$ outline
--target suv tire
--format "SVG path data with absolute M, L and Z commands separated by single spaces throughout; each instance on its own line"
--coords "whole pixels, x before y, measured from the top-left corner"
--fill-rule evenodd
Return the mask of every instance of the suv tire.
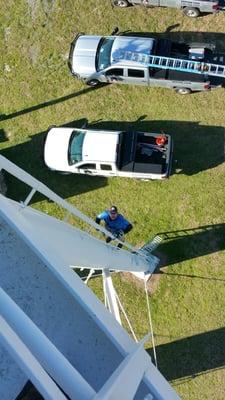
M 199 16 L 200 14 L 200 12 L 198 8 L 190 7 L 186 7 L 183 9 L 183 13 L 187 16 L 191 18 L 195 18 Z
M 129 2 L 126 0 L 114 0 L 113 3 L 114 5 L 119 7 L 124 8 L 129 6 Z
M 183 87 L 184 88 L 180 87 L 182 88 L 175 88 L 175 92 L 181 95 L 186 95 L 191 93 L 191 89 Z
M 93 79 L 86 81 L 86 83 L 88 86 L 95 87 L 99 85 L 101 83 L 96 79 Z

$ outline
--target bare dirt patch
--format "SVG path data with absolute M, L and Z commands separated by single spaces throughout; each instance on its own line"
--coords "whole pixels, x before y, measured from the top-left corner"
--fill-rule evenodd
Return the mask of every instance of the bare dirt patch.
M 30 10 L 32 21 L 34 21 L 37 16 L 39 6 L 42 9 L 46 16 L 48 16 L 52 11 L 53 7 L 55 3 L 55 0 L 27 0 L 28 5 Z
M 160 262 L 156 269 L 149 279 L 147 283 L 147 290 L 149 294 L 153 294 L 157 289 L 162 275 L 161 268 L 163 268 L 166 264 L 167 256 L 166 258 L 165 254 L 159 252 L 155 252 L 155 254 L 160 260 Z M 140 279 L 139 279 L 131 273 L 127 272 L 122 272 L 121 275 L 122 280 L 123 280 L 127 281 L 131 283 L 136 287 L 144 291 L 145 290 L 144 285 L 144 281 Z

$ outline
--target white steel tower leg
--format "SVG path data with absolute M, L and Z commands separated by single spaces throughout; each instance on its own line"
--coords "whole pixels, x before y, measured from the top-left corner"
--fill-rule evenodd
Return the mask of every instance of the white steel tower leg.
M 120 315 L 119 308 L 117 300 L 117 298 L 115 290 L 110 273 L 108 269 L 103 269 L 103 283 L 104 293 L 106 298 L 106 302 L 108 306 L 109 310 L 115 317 L 118 322 L 122 325 Z

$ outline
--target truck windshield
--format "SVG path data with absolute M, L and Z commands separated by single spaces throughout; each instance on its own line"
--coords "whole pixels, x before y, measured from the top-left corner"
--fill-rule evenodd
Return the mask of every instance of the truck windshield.
M 75 130 L 77 131 L 73 131 L 70 138 L 68 150 L 68 161 L 69 165 L 75 164 L 76 163 L 80 161 L 82 161 L 82 150 L 84 138 L 86 133 L 83 131 L 79 131 Z
M 111 65 L 110 59 L 111 55 L 111 51 L 114 40 L 114 38 L 112 37 L 103 37 L 100 41 L 98 47 L 96 55 L 96 70 L 99 71 L 104 69 Z

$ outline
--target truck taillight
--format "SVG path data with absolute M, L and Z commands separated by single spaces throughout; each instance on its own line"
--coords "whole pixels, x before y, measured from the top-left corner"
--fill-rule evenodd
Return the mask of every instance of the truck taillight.
M 211 89 L 210 88 L 210 84 L 208 83 L 204 85 L 204 89 L 207 90 Z
M 214 10 L 219 10 L 219 4 L 217 3 L 213 5 L 212 8 Z

